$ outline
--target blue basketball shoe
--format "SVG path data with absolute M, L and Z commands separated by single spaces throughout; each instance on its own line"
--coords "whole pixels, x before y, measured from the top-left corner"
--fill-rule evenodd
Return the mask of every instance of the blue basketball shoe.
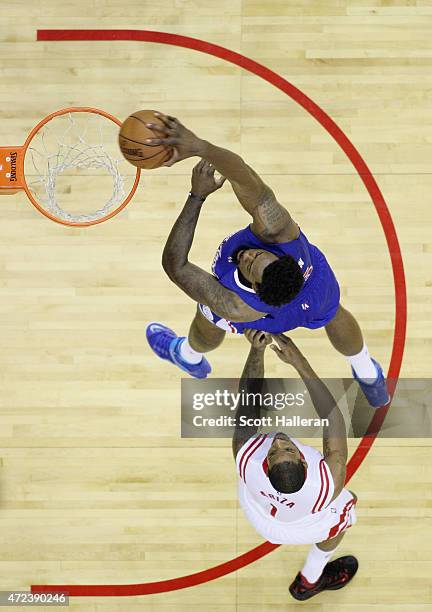
M 180 345 L 186 337 L 178 337 L 173 330 L 160 323 L 154 322 L 148 325 L 146 331 L 146 336 L 150 346 L 157 356 L 172 363 L 195 378 L 206 378 L 211 371 L 211 367 L 204 355 L 202 359 L 198 364 L 191 364 L 182 358 L 180 351 Z
M 359 378 L 351 367 L 354 379 L 357 380 L 361 388 L 371 407 L 378 408 L 385 406 L 390 403 L 391 397 L 388 391 L 386 381 L 381 366 L 373 359 L 372 359 L 377 371 L 377 377 L 375 381 L 368 382 L 367 380 Z

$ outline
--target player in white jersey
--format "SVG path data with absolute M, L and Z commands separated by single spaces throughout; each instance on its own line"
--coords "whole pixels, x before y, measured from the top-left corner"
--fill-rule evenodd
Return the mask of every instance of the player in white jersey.
M 279 544 L 313 544 L 305 564 L 290 586 L 290 592 L 297 600 L 306 600 L 324 590 L 335 590 L 346 586 L 358 570 L 358 562 L 354 556 L 344 556 L 329 563 L 330 558 L 344 536 L 346 530 L 356 522 L 355 507 L 357 496 L 344 488 L 347 457 L 347 438 L 344 419 L 331 393 L 315 373 L 296 345 L 287 337 L 281 334 L 271 336 L 259 330 L 248 330 L 244 333 L 252 346 L 242 374 L 241 388 L 249 393 L 259 393 L 264 383 L 264 355 L 266 347 L 274 340 L 278 343 L 271 347 L 283 361 L 293 366 L 303 379 L 319 418 L 329 420 L 323 431 L 323 453 L 292 438 L 283 433 L 259 434 L 256 425 L 239 426 L 247 417 L 251 423 L 260 416 L 261 406 L 241 404 L 236 413 L 236 427 L 233 439 L 233 451 L 237 467 L 239 500 L 246 516 L 258 533 L 271 542 Z

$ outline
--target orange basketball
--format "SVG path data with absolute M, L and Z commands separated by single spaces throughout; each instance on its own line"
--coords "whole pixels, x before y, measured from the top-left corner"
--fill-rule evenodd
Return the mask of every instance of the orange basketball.
M 164 126 L 163 122 L 155 115 L 153 110 L 142 110 L 134 113 L 127 118 L 121 125 L 119 135 L 119 146 L 124 157 L 133 165 L 140 168 L 151 169 L 159 167 L 165 163 L 171 157 L 173 152 L 172 147 L 163 145 L 157 146 L 152 146 L 146 145 L 145 140 L 149 138 L 163 138 L 164 135 L 147 127 L 145 123 L 152 123 Z

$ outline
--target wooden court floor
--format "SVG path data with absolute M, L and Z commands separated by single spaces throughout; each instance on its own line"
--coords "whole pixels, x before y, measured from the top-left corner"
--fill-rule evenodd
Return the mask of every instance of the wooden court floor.
M 427 377 L 431 375 L 432 77 L 432 2 L 357 0 L 220 0 L 216 4 L 198 0 L 56 2 L 49 0 L 8 3 L 0 2 L 1 144 L 21 144 L 30 129 L 47 113 L 69 105 L 98 106 L 122 119 L 139 108 L 155 108 L 177 116 L 201 136 L 241 153 L 273 188 L 311 240 L 324 250 L 338 275 L 344 303 L 358 316 L 373 355 L 388 368 L 394 329 L 394 284 L 385 237 L 367 191 L 348 159 L 328 133 L 288 96 L 259 77 L 213 56 L 164 44 L 131 42 L 36 42 L 37 28 L 157 30 L 199 38 L 248 56 L 278 73 L 319 104 L 351 139 L 374 174 L 391 212 L 402 250 L 408 290 L 408 325 L 402 376 Z M 234 469 L 229 441 L 180 439 L 180 373 L 155 358 L 145 342 L 145 325 L 156 318 L 185 334 L 195 307 L 163 274 L 160 262 L 164 241 L 190 187 L 191 159 L 174 166 L 145 173 L 137 195 L 124 213 L 109 222 L 87 229 L 70 229 L 50 222 L 34 210 L 23 195 L 0 200 L 0 333 L 1 419 L 0 442 L 0 589 L 28 589 L 31 584 L 121 584 L 157 581 L 190 574 L 231 559 L 262 542 L 237 509 Z M 432 609 L 432 451 L 429 439 L 378 440 L 349 485 L 359 496 L 358 523 L 345 538 L 340 552 L 357 554 L 361 568 L 354 582 L 342 592 L 321 594 L 302 609 L 327 612 L 421 612 Z M 268 611 L 296 609 L 287 586 L 303 563 L 308 547 L 282 547 L 252 565 L 214 581 L 188 589 L 137 598 L 73 598 L 70 608 L 82 611 Z M 248 222 L 228 185 L 206 202 L 191 255 L 195 262 L 207 268 L 222 237 Z M 323 332 L 298 329 L 292 335 L 321 376 L 349 376 L 345 360 L 331 349 Z M 211 358 L 215 377 L 239 375 L 248 350 L 244 339 L 231 337 Z M 269 354 L 266 371 L 272 376 L 286 376 L 284 366 Z

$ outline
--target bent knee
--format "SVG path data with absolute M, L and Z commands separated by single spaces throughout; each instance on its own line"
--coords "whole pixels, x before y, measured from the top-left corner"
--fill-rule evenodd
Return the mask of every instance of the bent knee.
M 209 319 L 202 311 L 199 304 L 197 308 L 196 314 L 192 323 L 192 326 L 196 332 L 205 337 L 217 338 L 224 337 L 226 332 Z M 211 312 L 209 308 L 209 312 Z

